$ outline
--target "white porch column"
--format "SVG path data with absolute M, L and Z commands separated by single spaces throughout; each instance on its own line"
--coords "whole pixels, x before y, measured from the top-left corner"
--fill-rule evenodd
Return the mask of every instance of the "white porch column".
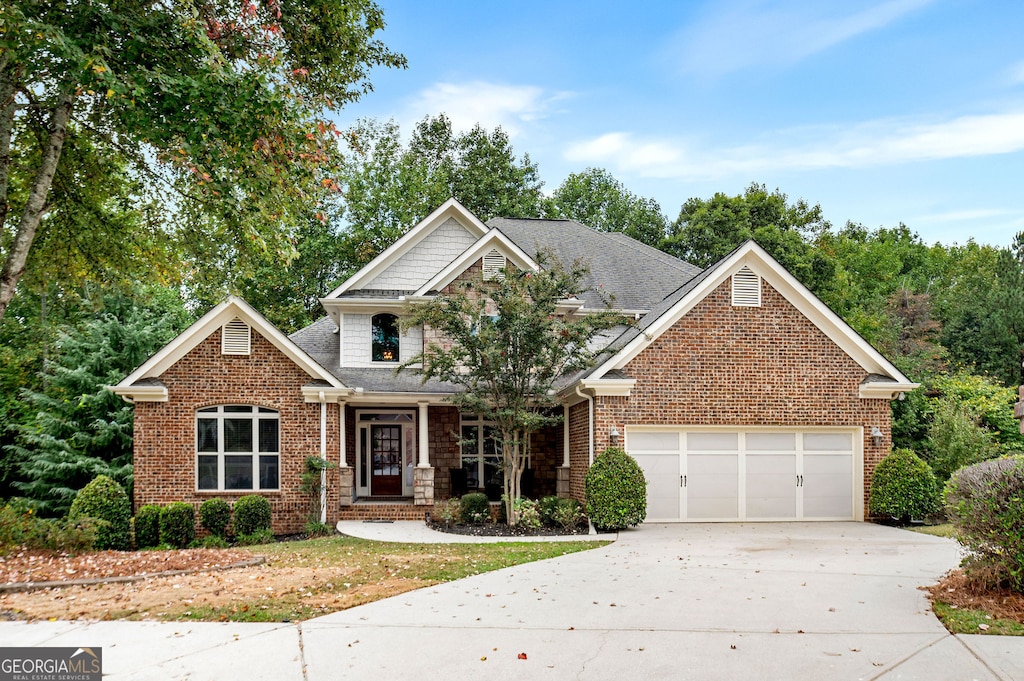
M 563 404 L 563 458 L 562 467 L 566 468 L 570 468 L 570 441 L 569 418 L 569 406 Z
M 346 404 L 344 400 L 339 400 L 339 431 L 340 435 L 339 456 L 339 468 L 348 468 L 347 459 L 346 414 L 345 416 Z
M 418 417 L 418 468 L 430 468 L 428 450 L 429 446 L 428 427 L 428 402 L 422 401 L 417 403 L 419 408 Z

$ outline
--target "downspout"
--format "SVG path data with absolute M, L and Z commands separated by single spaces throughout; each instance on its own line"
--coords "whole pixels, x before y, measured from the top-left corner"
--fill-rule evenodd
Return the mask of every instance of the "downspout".
M 327 501 L 326 500 L 326 464 L 327 414 L 325 392 L 319 391 L 320 413 L 320 456 L 325 464 L 321 469 L 320 492 L 320 522 L 326 524 Z
M 588 466 L 592 466 L 594 462 L 594 435 L 595 431 L 594 414 L 594 398 L 581 392 L 579 384 L 575 388 L 576 395 L 589 401 L 589 428 L 588 437 L 589 441 L 588 454 Z

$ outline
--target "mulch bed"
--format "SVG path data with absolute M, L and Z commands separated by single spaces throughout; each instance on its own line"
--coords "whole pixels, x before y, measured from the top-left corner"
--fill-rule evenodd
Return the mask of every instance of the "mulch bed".
M 544 536 L 559 536 L 588 535 L 589 527 L 587 523 L 581 523 L 569 530 L 558 528 L 544 527 L 537 529 L 529 529 L 518 526 L 512 526 L 502 523 L 487 523 L 475 525 L 463 524 L 447 524 L 443 522 L 431 521 L 427 526 L 437 531 L 455 534 L 475 536 L 521 537 Z
M 1013 620 L 1024 623 L 1024 594 L 1007 589 L 993 588 L 986 585 L 982 579 L 974 578 L 962 569 L 957 569 L 946 575 L 938 584 L 925 588 L 931 598 L 962 609 L 983 610 L 996 618 Z

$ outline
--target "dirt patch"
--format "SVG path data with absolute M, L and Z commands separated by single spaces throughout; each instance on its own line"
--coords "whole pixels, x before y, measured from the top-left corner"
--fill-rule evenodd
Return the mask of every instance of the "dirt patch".
M 250 552 L 231 549 L 189 549 L 174 551 L 138 551 L 134 552 L 104 551 L 75 555 L 38 550 L 21 550 L 0 557 L 0 583 L 5 584 L 74 580 L 141 575 L 151 575 L 163 572 L 183 570 L 207 570 L 221 568 L 253 558 Z
M 1005 589 L 993 588 L 987 585 L 984 580 L 972 576 L 961 569 L 948 573 L 938 584 L 925 588 L 932 599 L 963 609 L 983 610 L 995 618 L 1014 620 L 1024 624 L 1024 594 Z

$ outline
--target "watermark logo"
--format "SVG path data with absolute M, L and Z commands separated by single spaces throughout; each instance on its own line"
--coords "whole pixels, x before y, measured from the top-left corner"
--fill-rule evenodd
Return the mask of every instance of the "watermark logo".
M 86 648 L 60 647 L 0 647 L 0 681 L 101 681 L 102 673 L 102 649 L 98 647 Z

